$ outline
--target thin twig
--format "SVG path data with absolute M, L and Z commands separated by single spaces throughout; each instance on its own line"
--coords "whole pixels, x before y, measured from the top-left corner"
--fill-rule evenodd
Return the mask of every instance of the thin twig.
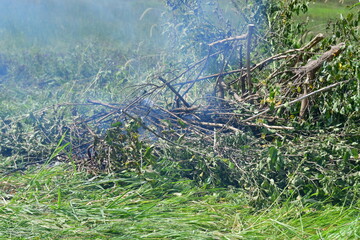
M 179 92 L 177 91 L 172 87 L 174 86 L 169 85 L 171 84 L 167 82 L 164 78 L 160 77 L 159 76 L 159 80 L 163 82 L 171 91 L 175 93 L 175 94 L 179 99 L 180 100 L 184 103 L 185 106 L 189 108 L 190 107 L 192 106 L 188 103 L 186 101 L 181 95 L 182 94 L 177 93 Z
M 212 43 L 208 44 L 209 47 L 210 45 L 210 47 L 218 44 L 230 41 L 242 40 L 246 40 L 248 35 L 249 34 L 243 34 L 243 35 L 232 37 L 216 41 Z
M 228 129 L 234 132 L 243 132 L 239 129 L 235 128 L 235 127 L 224 124 L 218 123 L 203 122 L 199 122 L 200 125 L 215 127 L 223 128 L 224 129 Z
M 119 109 L 119 107 L 114 106 L 108 103 L 104 103 L 96 100 L 87 100 L 88 103 L 91 103 L 95 105 L 99 105 L 107 107 L 114 109 Z

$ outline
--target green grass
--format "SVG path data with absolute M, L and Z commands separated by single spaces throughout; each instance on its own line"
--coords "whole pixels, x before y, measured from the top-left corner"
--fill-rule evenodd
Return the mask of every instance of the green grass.
M 57 104 L 67 102 L 83 102 L 90 98 L 110 102 L 119 102 L 122 97 L 119 93 L 124 87 L 121 83 L 125 79 L 138 81 L 140 72 L 145 72 L 145 66 L 144 59 L 149 59 L 148 55 L 157 57 L 163 50 L 164 40 L 161 34 L 159 26 L 160 17 L 163 10 L 163 4 L 158 0 L 150 1 L 141 0 L 133 1 L 124 1 L 120 3 L 116 0 L 101 2 L 95 0 L 79 1 L 26 1 L 22 3 L 5 0 L 0 2 L 0 69 L 6 69 L 6 73 L 0 72 L 0 117 L 8 118 L 29 113 Z
M 359 2 L 356 0 L 347 0 L 343 1 L 343 3 L 338 0 L 331 0 L 325 1 L 321 0 L 317 0 L 317 1 L 310 3 L 309 8 L 307 13 L 298 17 L 298 20 L 302 22 L 309 21 L 309 30 L 316 33 L 325 33 L 328 22 L 340 18 L 342 14 L 342 16 L 346 16 L 350 11 L 356 11 L 354 10 L 350 10 L 349 6 L 351 6 Z
M 64 164 L 56 167 L 45 167 L 26 172 L 26 174 L 17 174 L 0 178 L 1 199 L 0 204 L 0 239 L 7 239 L 306 239 L 357 239 L 360 235 L 360 220 L 359 203 L 354 202 L 353 206 L 328 206 L 317 203 L 303 204 L 299 201 L 279 205 L 275 204 L 266 209 L 256 210 L 249 205 L 245 195 L 235 189 L 206 189 L 197 187 L 189 180 L 172 181 L 153 174 L 142 176 L 107 175 L 99 177 L 95 177 L 74 170 L 73 166 Z

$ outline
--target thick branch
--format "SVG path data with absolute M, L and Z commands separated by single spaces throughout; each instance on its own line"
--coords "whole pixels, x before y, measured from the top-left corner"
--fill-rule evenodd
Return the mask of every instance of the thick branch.
M 251 62 L 250 56 L 251 50 L 251 41 L 252 35 L 254 31 L 255 27 L 255 25 L 251 24 L 249 24 L 248 27 L 247 48 L 247 52 L 246 63 L 247 72 L 246 73 L 247 77 L 248 91 L 251 91 L 252 86 L 251 75 L 250 73 L 252 70 L 250 66 Z
M 230 130 L 234 132 L 241 132 L 241 130 L 229 125 L 218 123 L 203 122 L 199 122 L 200 125 L 215 127 L 223 128 L 226 129 Z
M 339 43 L 338 45 L 332 46 L 330 50 L 322 54 L 318 59 L 310 61 L 304 66 L 300 67 L 301 68 L 296 69 L 295 73 L 299 75 L 303 74 L 312 73 L 316 72 L 323 64 L 324 62 L 329 61 L 340 54 L 344 49 L 346 45 L 344 44 L 346 43 Z

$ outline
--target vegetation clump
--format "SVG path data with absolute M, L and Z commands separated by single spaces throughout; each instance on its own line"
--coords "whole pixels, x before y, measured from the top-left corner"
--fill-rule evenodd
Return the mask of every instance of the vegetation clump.
M 50 216 L 60 216 L 57 223 L 41 221 L 41 236 L 49 237 L 45 231 L 62 232 L 52 226 L 72 226 L 87 233 L 86 237 L 104 238 L 117 235 L 123 231 L 124 237 L 139 237 L 183 239 L 192 238 L 169 230 L 178 226 L 194 231 L 190 225 L 183 225 L 176 216 L 180 214 L 197 228 L 193 235 L 200 239 L 258 237 L 281 233 L 284 238 L 304 238 L 324 233 L 329 238 L 342 236 L 353 237 L 360 234 L 354 226 L 358 223 L 358 206 L 360 170 L 359 158 L 360 142 L 360 74 L 358 38 L 360 16 L 358 3 L 354 3 L 349 14 L 329 23 L 325 32 L 309 32 L 306 23 L 298 21 L 311 6 L 308 0 L 279 1 L 201 0 L 192 1 L 168 0 L 160 10 L 152 8 L 144 9 L 139 19 L 154 18 L 153 11 L 162 11 L 159 25 L 150 26 L 151 42 L 159 43 L 152 36 L 161 28 L 168 41 L 159 40 L 165 49 L 152 52 L 146 44 L 133 46 L 129 52 L 111 47 L 100 39 L 61 50 L 33 50 L 0 55 L 0 102 L 0 151 L 3 199 L 1 213 L 12 215 L 6 220 L 11 229 L 11 236 L 20 237 L 15 231 L 16 215 L 26 215 L 28 210 L 35 216 L 43 211 Z M 334 207 L 325 216 L 341 216 L 336 224 L 348 223 L 347 231 L 336 234 L 326 230 L 330 226 L 321 222 L 325 217 L 317 212 L 328 206 Z M 302 221 L 314 217 L 320 219 L 315 228 L 304 225 Z M 149 217 L 164 224 L 164 228 L 149 227 Z M 30 209 L 13 207 L 10 202 L 26 202 Z M 132 219 L 124 223 L 127 229 L 117 223 L 119 215 L 123 219 Z M 278 230 L 271 233 L 266 228 L 274 225 Z M 242 214 L 253 215 L 257 218 L 241 218 Z M 134 227 L 135 222 L 144 224 L 145 228 Z M 23 226 L 32 226 L 31 222 L 24 219 Z M 141 53 L 141 46 L 146 46 L 146 54 Z M 28 183 L 22 173 L 30 174 Z M 211 235 L 200 229 L 211 229 Z M 166 215 L 170 223 L 160 219 Z M 69 230 L 67 234 L 82 235 Z M 291 215 L 296 215 L 293 221 L 288 221 Z M 201 211 L 212 213 L 206 217 Z M 0 236 L 4 231 L 0 224 Z M 30 195 L 37 196 L 35 202 Z M 187 204 L 184 210 L 181 204 Z

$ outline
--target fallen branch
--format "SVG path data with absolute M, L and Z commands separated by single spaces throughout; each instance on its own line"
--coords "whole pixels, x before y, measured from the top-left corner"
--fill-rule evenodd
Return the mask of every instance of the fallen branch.
M 199 79 L 188 81 L 186 82 L 173 84 L 173 86 L 182 85 L 190 84 L 193 83 L 203 81 L 208 79 L 215 78 L 220 76 L 231 75 L 229 74 L 239 73 L 243 71 L 245 69 L 237 69 L 235 70 L 234 70 L 226 72 L 214 74 L 202 77 L 197 78 Z M 246 77 L 246 74 L 245 75 Z
M 246 65 L 247 72 L 246 70 L 247 83 L 248 91 L 250 92 L 252 87 L 251 74 L 251 72 L 252 70 L 250 65 L 251 63 L 250 55 L 251 51 L 251 41 L 252 35 L 255 29 L 255 25 L 251 24 L 249 24 L 248 27 L 247 47 Z
M 159 80 L 163 82 L 171 91 L 175 93 L 175 94 L 179 99 L 179 100 L 183 102 L 186 107 L 190 108 L 191 106 L 190 104 L 186 102 L 186 100 L 181 96 L 182 95 L 177 92 L 179 91 L 177 91 L 173 88 L 174 87 L 169 84 L 171 83 L 169 83 L 164 79 L 161 77 L 159 77 Z
M 174 113 L 190 113 L 195 111 L 199 109 L 200 106 L 192 106 L 194 107 L 187 108 L 181 107 L 183 108 L 177 108 L 171 109 L 171 112 Z
M 241 132 L 241 130 L 229 125 L 218 123 L 203 122 L 199 122 L 200 125 L 215 127 L 223 128 L 224 129 L 228 129 L 234 132 Z
M 245 125 L 259 127 L 264 127 L 270 130 L 272 129 L 277 130 L 294 130 L 294 127 L 284 126 L 270 125 L 263 123 L 250 123 L 246 122 Z
M 262 125 L 267 128 L 269 129 L 284 130 L 294 130 L 294 127 L 282 126 L 278 126 L 270 125 L 263 123 Z
M 291 49 L 279 54 L 277 54 L 266 59 L 256 64 L 251 67 L 250 72 L 254 71 L 258 68 L 262 68 L 274 61 L 283 59 L 289 57 L 289 54 L 292 54 L 298 52 L 302 52 L 311 48 L 319 42 L 324 38 L 324 34 L 319 34 L 313 38 L 310 42 L 301 48 L 297 49 Z M 241 69 L 236 69 L 231 71 L 214 74 L 197 78 L 196 80 L 188 81 L 186 82 L 173 84 L 173 86 L 180 85 L 184 85 L 201 81 L 221 76 L 232 75 L 230 74 L 240 73 L 244 72 L 245 68 L 239 68 Z M 245 74 L 242 74 L 241 78 L 245 78 L 247 77 L 247 73 L 243 73 Z M 238 79 L 234 81 L 229 83 L 229 85 L 235 84 L 238 80 Z
M 232 37 L 227 38 L 225 39 L 219 40 L 209 44 L 207 45 L 211 47 L 212 46 L 226 42 L 231 41 L 242 40 L 246 40 L 248 36 L 248 34 L 243 34 L 243 35 Z
M 323 92 L 339 85 L 345 83 L 349 82 L 351 80 L 348 80 L 344 81 L 336 83 L 330 85 L 315 91 L 301 97 L 292 101 L 285 103 L 275 107 L 274 109 L 277 109 L 291 105 L 318 93 Z M 267 109 L 251 117 L 244 120 L 242 121 L 245 122 L 250 121 L 270 111 L 272 109 L 268 108 Z
M 250 72 L 251 72 L 258 68 L 262 69 L 264 67 L 274 61 L 284 59 L 290 57 L 294 58 L 294 55 L 288 55 L 298 52 L 302 52 L 306 50 L 310 49 L 314 46 L 324 38 L 324 35 L 320 33 L 321 34 L 316 35 L 310 42 L 301 48 L 297 49 L 291 49 L 279 54 L 277 54 L 266 59 L 256 64 L 251 68 Z M 242 77 L 246 77 L 248 73 L 247 73 L 243 75 L 242 76 Z M 230 85 L 235 83 L 236 81 L 229 83 Z
M 107 103 L 105 103 L 95 100 L 87 100 L 87 102 L 92 104 L 95 105 L 99 105 L 114 109 L 119 109 L 119 107 L 114 106 Z
M 331 47 L 331 49 L 322 54 L 318 59 L 309 61 L 306 65 L 298 68 L 295 71 L 296 74 L 299 75 L 310 73 L 314 73 L 315 72 L 322 66 L 324 62 L 329 61 L 340 54 L 344 49 L 346 45 L 344 44 L 346 43 L 340 43 L 336 45 Z

